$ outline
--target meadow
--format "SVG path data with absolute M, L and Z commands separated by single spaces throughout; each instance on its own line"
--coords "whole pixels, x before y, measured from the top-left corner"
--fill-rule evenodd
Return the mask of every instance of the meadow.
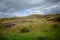
M 24 17 L 18 17 L 8 18 L 4 18 L 0 19 L 0 40 L 60 40 L 60 14 L 54 14 L 50 15 L 32 15 Z

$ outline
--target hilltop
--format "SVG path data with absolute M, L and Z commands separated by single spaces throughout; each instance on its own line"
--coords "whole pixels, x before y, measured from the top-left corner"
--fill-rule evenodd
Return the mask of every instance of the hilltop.
M 0 23 L 5 21 L 10 21 L 11 19 L 12 21 L 15 20 L 15 21 L 22 20 L 23 21 L 23 20 L 26 20 L 27 21 L 31 19 L 38 19 L 38 20 L 45 19 L 46 21 L 48 20 L 48 21 L 60 21 L 60 14 L 40 15 L 39 14 L 33 14 L 33 15 L 25 16 L 25 17 L 12 17 L 12 18 L 2 18 L 0 19 Z M 27 19 L 29 19 L 27 20 Z

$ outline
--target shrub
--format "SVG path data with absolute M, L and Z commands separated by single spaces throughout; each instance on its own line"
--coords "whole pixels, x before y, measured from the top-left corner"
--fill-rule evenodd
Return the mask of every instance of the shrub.
M 35 39 L 33 40 L 55 40 L 55 38 L 49 37 L 45 37 L 42 36 L 38 37 Z
M 55 24 L 54 23 L 53 28 L 58 28 L 58 26 L 59 25 Z
M 47 40 L 47 38 L 43 37 L 38 37 L 34 40 Z
M 57 18 L 49 19 L 47 20 L 49 21 L 60 22 L 60 17 L 55 17 Z
M 25 28 L 21 29 L 21 33 L 26 33 L 30 31 L 29 29 L 24 27 Z

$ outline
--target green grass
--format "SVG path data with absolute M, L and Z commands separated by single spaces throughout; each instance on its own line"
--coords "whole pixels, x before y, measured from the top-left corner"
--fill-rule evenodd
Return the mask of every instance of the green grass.
M 43 24 L 40 26 L 39 27 L 41 28 L 37 28 L 30 32 L 24 33 L 11 33 L 10 31 L 10 33 L 6 31 L 6 34 L 2 34 L 0 38 L 2 40 L 36 40 L 34 39 L 39 40 L 41 39 L 42 40 L 54 39 L 57 40 L 58 37 L 59 39 L 58 40 L 60 39 L 59 36 L 60 32 L 59 34 L 60 29 L 58 28 L 56 29 L 52 28 L 54 29 L 48 28 L 52 26 L 51 25 Z M 42 35 L 42 39 L 41 37 Z M 50 29 L 51 29 L 51 30 L 50 31 Z
M 31 18 L 30 18 L 30 16 L 29 17 L 25 17 L 25 19 L 23 18 L 22 19 L 17 18 L 17 19 L 16 18 L 14 20 L 16 19 L 17 20 L 18 19 L 18 20 L 23 20 L 23 21 L 29 18 L 32 19 L 31 21 L 33 22 L 31 22 L 27 20 L 26 22 L 18 22 L 18 23 L 15 23 L 16 25 L 11 27 L 11 28 L 0 28 L 0 40 L 60 40 L 60 22 L 50 22 L 46 20 L 45 18 L 41 18 L 41 19 L 40 18 L 36 18 L 32 16 Z M 3 20 L 4 23 L 7 19 L 4 21 L 4 19 Z M 0 25 L 2 25 L 1 23 Z M 13 19 L 10 19 L 13 20 Z M 9 21 L 11 21 L 9 20 Z

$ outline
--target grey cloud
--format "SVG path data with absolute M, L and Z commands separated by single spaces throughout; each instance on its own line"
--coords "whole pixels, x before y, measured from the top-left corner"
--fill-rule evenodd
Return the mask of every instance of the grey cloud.
M 28 8 L 31 7 L 29 8 L 34 7 L 43 7 L 43 10 L 45 7 L 49 7 L 55 5 L 60 5 L 60 0 L 0 0 L 0 17 L 4 17 L 13 16 L 14 12 L 15 12 L 22 9 Z M 60 6 L 52 9 L 45 10 L 42 11 L 45 13 L 58 13 L 56 12 L 60 13 Z M 8 15 L 6 15 L 7 12 Z M 11 14 L 11 15 L 10 16 L 10 14 Z
M 25 8 L 33 6 L 40 6 L 48 4 L 49 5 L 56 2 L 60 2 L 60 0 L 0 0 L 0 11 L 3 12 L 12 12 Z M 40 3 L 40 1 L 41 1 L 41 2 Z M 52 3 L 51 4 L 51 2 L 52 2 Z
M 50 2 L 54 2 L 54 3 L 60 2 L 60 0 L 50 0 Z M 48 0 L 49 1 L 49 0 Z
M 2 0 L 0 1 L 0 10 L 1 12 L 9 12 L 8 10 L 11 10 L 12 13 L 12 10 L 14 10 L 13 12 L 20 9 L 25 8 L 25 7 L 28 7 L 32 5 L 36 5 L 36 4 L 41 5 L 41 3 L 43 3 L 44 1 L 43 1 L 40 3 L 39 1 L 41 0 Z M 39 2 L 40 4 L 38 4 Z M 12 8 L 12 10 L 11 9 Z M 46 2 L 45 2 L 46 3 Z M 14 10 L 15 9 L 15 10 Z
M 55 8 L 51 8 L 43 10 L 41 10 L 45 13 L 43 14 L 49 14 L 60 13 L 60 6 L 58 4 Z

